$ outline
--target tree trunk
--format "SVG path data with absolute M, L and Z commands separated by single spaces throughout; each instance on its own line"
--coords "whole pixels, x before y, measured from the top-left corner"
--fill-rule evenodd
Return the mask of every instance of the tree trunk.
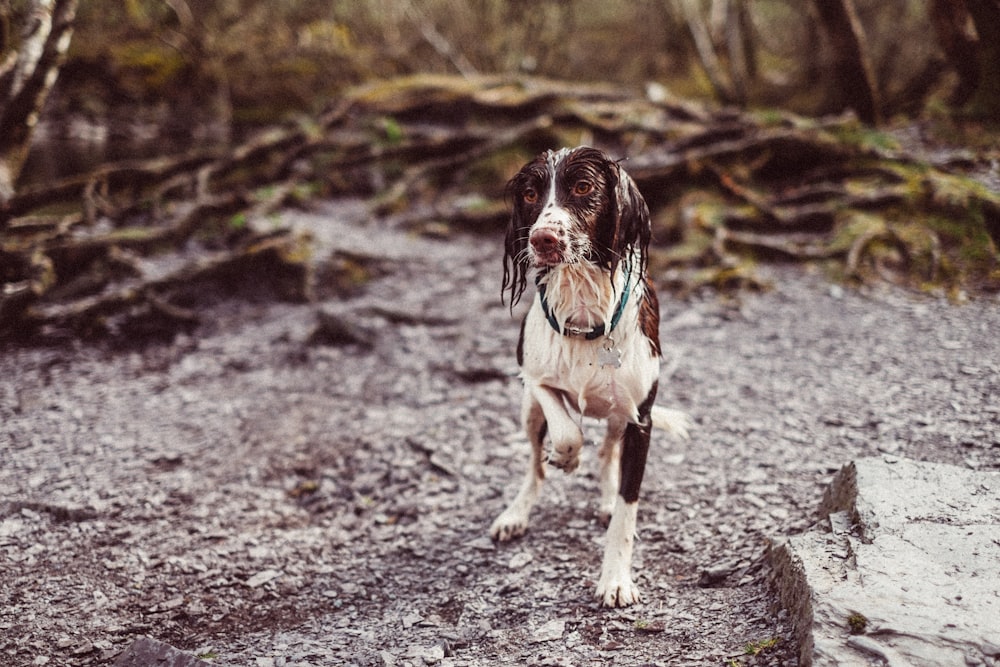
M 0 208 L 4 207 L 14 193 L 14 186 L 27 154 L 38 116 L 55 81 L 69 45 L 78 0 L 32 0 L 18 54 L 0 64 Z
M 969 116 L 994 120 L 1000 119 L 1000 0 L 966 0 L 966 4 L 975 26 L 978 37 L 978 63 L 979 75 L 977 87 L 966 109 Z
M 724 27 L 726 48 L 729 58 L 731 78 L 735 95 L 741 104 L 745 105 L 749 97 L 750 84 L 756 76 L 756 63 L 752 30 L 752 26 L 746 4 L 743 0 L 729 0 L 727 4 L 726 22 Z
M 833 90 L 838 99 L 838 106 L 852 108 L 863 122 L 877 125 L 881 120 L 880 104 L 872 64 L 868 56 L 864 34 L 854 7 L 853 0 L 812 0 L 819 15 L 820 23 L 830 42 L 835 60 L 833 67 Z
M 700 11 L 698 0 L 677 0 L 691 36 L 703 70 L 708 78 L 717 99 L 724 104 L 730 104 L 738 102 L 731 86 L 727 80 L 723 67 L 716 52 L 715 46 L 708 26 Z
M 979 78 L 979 65 L 976 39 L 965 29 L 970 17 L 964 0 L 932 0 L 929 9 L 929 16 L 937 35 L 938 41 L 947 59 L 948 63 L 958 74 L 959 82 L 951 95 L 950 104 L 956 107 L 961 107 L 969 101 L 976 89 Z

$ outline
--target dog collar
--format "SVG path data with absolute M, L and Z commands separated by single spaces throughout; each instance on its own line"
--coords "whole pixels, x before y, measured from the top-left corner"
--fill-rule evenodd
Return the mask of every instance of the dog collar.
M 588 340 L 594 340 L 612 333 L 621 319 L 631 291 L 631 282 L 632 274 L 630 262 L 626 267 L 627 276 L 621 297 L 609 323 L 601 323 L 591 329 L 584 329 L 559 322 L 548 305 L 546 294 L 546 285 L 541 281 L 542 275 L 538 275 L 535 280 L 540 300 L 540 304 L 549 324 L 556 332 L 566 336 L 581 336 Z

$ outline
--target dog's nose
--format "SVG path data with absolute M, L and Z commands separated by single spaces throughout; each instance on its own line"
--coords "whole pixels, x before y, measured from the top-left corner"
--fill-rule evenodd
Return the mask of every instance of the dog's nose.
M 532 232 L 530 236 L 530 243 L 534 250 L 539 253 L 549 253 L 558 250 L 561 242 L 559 237 L 554 231 L 547 229 L 539 229 Z

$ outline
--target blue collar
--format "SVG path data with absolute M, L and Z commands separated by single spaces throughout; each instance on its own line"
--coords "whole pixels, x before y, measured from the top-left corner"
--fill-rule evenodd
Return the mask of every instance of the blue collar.
M 602 323 L 593 328 L 588 330 L 562 324 L 558 321 L 548 305 L 546 294 L 546 285 L 541 282 L 542 275 L 537 276 L 535 280 L 542 309 L 550 326 L 558 333 L 567 336 L 582 336 L 587 340 L 593 340 L 612 333 L 621 319 L 631 291 L 632 266 L 630 262 L 623 268 L 626 272 L 626 280 L 621 297 L 613 314 L 610 324 Z

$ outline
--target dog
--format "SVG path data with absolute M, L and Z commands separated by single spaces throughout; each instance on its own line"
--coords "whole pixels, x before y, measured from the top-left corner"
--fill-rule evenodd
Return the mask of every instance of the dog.
M 582 416 L 607 420 L 607 432 L 599 451 L 600 517 L 607 522 L 606 546 L 595 595 L 604 607 L 624 607 L 640 601 L 640 593 L 632 578 L 631 565 L 639 496 L 653 425 L 681 438 L 687 438 L 690 420 L 682 411 L 654 406 L 658 385 L 660 356 L 658 299 L 646 271 L 651 229 L 648 207 L 638 188 L 618 163 L 596 148 L 580 147 L 543 153 L 523 167 L 509 182 L 506 190 L 513 209 L 505 237 L 502 296 L 509 296 L 511 311 L 525 292 L 529 273 L 535 274 L 536 296 L 522 322 L 516 354 L 524 387 L 520 419 L 531 445 L 530 464 L 514 499 L 490 526 L 491 538 L 502 543 L 522 535 L 527 529 L 530 511 L 538 498 L 548 463 L 568 473 L 576 470 L 583 441 Z M 546 435 L 552 447 L 550 456 L 543 451 Z

